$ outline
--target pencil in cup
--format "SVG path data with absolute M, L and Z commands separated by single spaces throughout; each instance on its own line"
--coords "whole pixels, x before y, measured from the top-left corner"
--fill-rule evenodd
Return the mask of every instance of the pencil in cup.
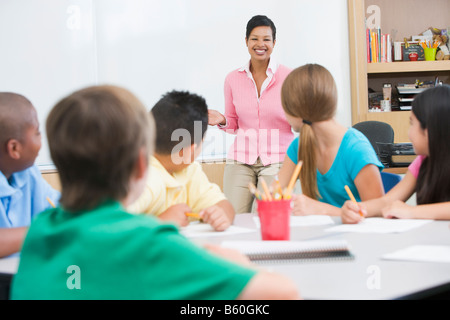
M 355 202 L 353 203 L 357 204 L 357 202 L 349 187 L 346 184 L 345 187 L 344 187 L 352 202 Z M 359 213 L 362 218 L 363 216 L 363 214 L 361 210 L 360 209 Z
M 263 199 L 261 195 L 256 187 L 253 183 L 249 182 L 248 187 L 250 191 L 256 198 L 256 199 L 260 200 L 264 200 Z
M 261 184 L 262 186 L 266 197 L 268 201 L 272 201 L 273 199 L 270 192 L 268 187 L 263 177 L 260 178 Z
M 303 163 L 303 161 L 299 161 L 297 164 L 289 183 L 287 188 L 283 196 L 283 199 L 289 199 L 291 198 L 291 194 L 294 187 L 296 181 L 300 173 Z
M 250 191 L 255 197 L 257 200 L 264 201 L 272 201 L 273 199 L 266 184 L 266 188 L 265 192 L 262 192 L 262 194 L 254 184 L 250 182 L 248 185 L 248 187 Z
M 274 199 L 277 200 L 281 200 L 283 197 L 283 191 L 281 187 L 280 183 L 277 176 L 277 178 L 275 180 L 275 184 Z

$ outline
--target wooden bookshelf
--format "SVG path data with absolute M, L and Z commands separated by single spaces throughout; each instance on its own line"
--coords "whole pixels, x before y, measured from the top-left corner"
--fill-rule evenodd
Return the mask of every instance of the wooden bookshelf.
M 431 27 L 442 28 L 450 27 L 450 0 L 355 0 L 348 0 L 349 38 L 350 51 L 352 114 L 352 124 L 364 121 L 373 120 L 382 121 L 390 124 L 393 128 L 395 142 L 409 142 L 408 134 L 410 111 L 376 112 L 369 112 L 368 103 L 368 93 L 370 88 L 376 91 L 382 91 L 382 83 L 390 83 L 394 86 L 398 83 L 414 83 L 416 78 L 425 81 L 433 80 L 436 76 L 445 83 L 450 84 L 450 60 L 438 61 L 405 61 L 386 63 L 367 63 L 366 32 L 365 18 L 371 15 L 367 11 L 368 6 L 376 5 L 380 8 L 381 16 L 381 29 L 383 33 L 391 33 L 393 41 L 403 41 L 404 37 L 417 35 Z
M 446 71 L 450 70 L 450 60 L 445 60 L 441 61 L 407 61 L 387 63 L 367 63 L 367 74 L 384 73 L 390 73 L 413 72 L 423 72 L 442 71 Z

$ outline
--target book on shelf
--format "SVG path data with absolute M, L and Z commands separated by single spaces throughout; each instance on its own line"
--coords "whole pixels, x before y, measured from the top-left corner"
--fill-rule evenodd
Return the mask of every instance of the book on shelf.
M 367 63 L 392 62 L 392 39 L 390 34 L 383 34 L 380 28 L 373 29 L 371 30 L 367 28 L 366 31 Z

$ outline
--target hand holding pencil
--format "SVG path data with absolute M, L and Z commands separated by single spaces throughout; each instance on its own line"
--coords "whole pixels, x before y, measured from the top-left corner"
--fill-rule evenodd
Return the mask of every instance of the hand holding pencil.
M 342 222 L 348 224 L 352 224 L 360 222 L 365 216 L 364 212 L 365 212 L 357 202 L 350 189 L 347 185 L 344 187 L 351 200 L 352 201 L 346 201 L 343 206 L 341 210 L 341 216 Z

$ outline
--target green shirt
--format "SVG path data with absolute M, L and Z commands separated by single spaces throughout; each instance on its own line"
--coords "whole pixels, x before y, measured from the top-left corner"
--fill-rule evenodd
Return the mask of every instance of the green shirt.
M 118 202 L 109 202 L 94 210 L 74 213 L 65 211 L 61 208 L 51 209 L 41 213 L 31 225 L 23 246 L 18 272 L 12 280 L 11 299 L 150 299 L 167 300 L 202 299 L 227 300 L 237 298 L 256 271 L 239 266 L 212 255 L 198 247 L 180 234 L 174 225 L 160 223 L 156 218 L 149 216 L 138 216 L 127 213 Z

